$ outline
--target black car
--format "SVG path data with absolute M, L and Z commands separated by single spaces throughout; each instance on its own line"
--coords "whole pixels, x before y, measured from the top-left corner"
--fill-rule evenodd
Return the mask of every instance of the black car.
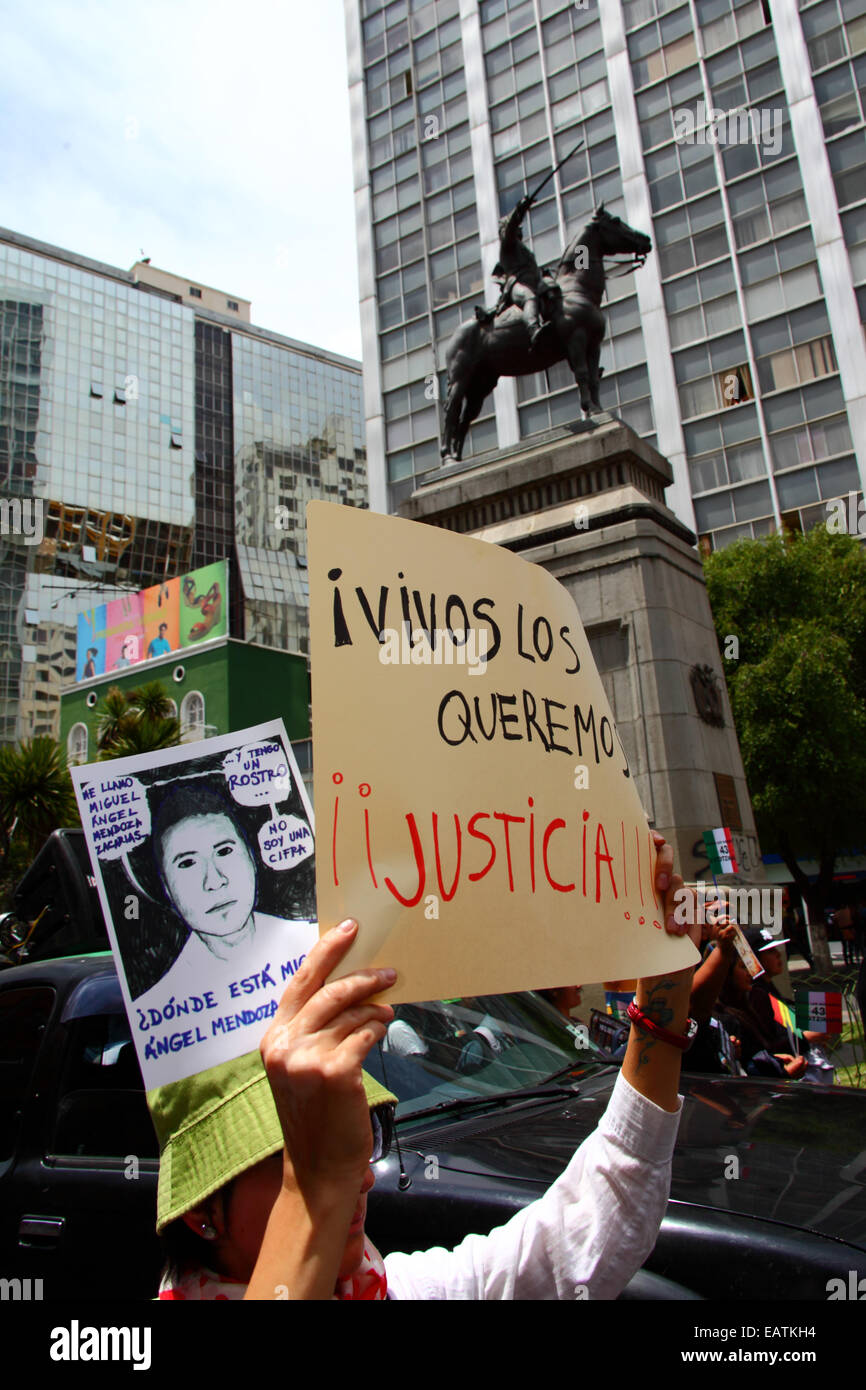
M 0 972 L 0 1272 L 46 1299 L 154 1297 L 161 1254 L 153 1230 L 158 1159 L 140 1074 L 110 953 L 29 963 Z M 399 1026 L 365 1064 L 401 1097 L 397 1129 L 399 1147 L 379 1168 L 369 1203 L 369 1230 L 382 1252 L 457 1244 L 468 1232 L 489 1230 L 539 1195 L 562 1172 L 575 1148 L 602 1117 L 618 1069 L 582 1046 L 586 1036 L 533 994 L 397 1007 Z M 856 1091 L 765 1080 L 683 1076 L 684 1105 L 673 1169 L 671 1198 L 655 1249 L 624 1297 L 827 1300 L 829 1280 L 866 1276 L 866 1173 L 862 1149 L 866 1123 L 866 1097 Z

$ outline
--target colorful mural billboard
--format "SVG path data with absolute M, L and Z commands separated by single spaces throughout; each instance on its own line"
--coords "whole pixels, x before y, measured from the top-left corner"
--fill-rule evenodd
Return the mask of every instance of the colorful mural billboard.
M 226 635 L 228 617 L 227 562 L 222 560 L 139 592 L 112 599 L 78 615 L 76 679 L 80 681 L 129 667 L 192 646 L 209 639 Z

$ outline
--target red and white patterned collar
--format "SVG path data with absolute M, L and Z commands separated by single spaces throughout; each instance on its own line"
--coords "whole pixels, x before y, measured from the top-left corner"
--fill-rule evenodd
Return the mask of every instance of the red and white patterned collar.
M 241 1301 L 246 1291 L 247 1283 L 226 1277 L 206 1269 L 196 1269 L 172 1280 L 166 1273 L 161 1279 L 158 1300 L 199 1301 Z M 366 1240 L 361 1264 L 353 1276 L 337 1285 L 334 1297 L 339 1300 L 379 1301 L 387 1298 L 387 1281 L 384 1262 L 380 1254 L 370 1242 Z

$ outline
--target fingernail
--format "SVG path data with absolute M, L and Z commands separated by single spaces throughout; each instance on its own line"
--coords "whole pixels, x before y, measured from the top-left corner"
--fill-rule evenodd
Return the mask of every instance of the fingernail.
M 666 920 L 666 927 L 669 932 L 677 932 L 677 926 L 673 914 L 670 914 Z
M 338 930 L 346 934 L 352 934 L 357 928 L 357 922 L 353 919 L 347 919 L 339 924 Z
M 663 892 L 667 890 L 670 884 L 670 877 L 667 873 L 663 873 L 658 876 L 657 883 L 659 890 Z
M 397 971 L 393 968 L 382 968 L 379 972 L 381 978 L 388 983 L 393 983 L 396 979 Z

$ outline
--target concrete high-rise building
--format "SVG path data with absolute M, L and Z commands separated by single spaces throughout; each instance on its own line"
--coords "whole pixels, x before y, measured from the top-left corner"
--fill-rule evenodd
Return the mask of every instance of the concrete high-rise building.
M 367 487 L 359 363 L 251 325 L 249 302 L 139 262 L 127 272 L 0 229 L 0 743 L 59 730 L 59 690 L 76 679 L 76 615 L 102 602 L 225 558 L 229 561 L 229 636 L 268 647 L 308 653 L 305 500 L 314 496 L 366 507 Z
M 858 0 L 496 0 L 345 0 L 352 119 L 371 507 L 391 511 L 437 466 L 445 344 L 478 301 L 494 302 L 499 218 L 580 142 L 584 143 L 546 188 L 526 219 L 523 231 L 541 266 L 554 260 L 598 204 L 652 235 L 655 251 L 642 269 L 609 280 L 601 402 L 656 446 L 675 470 L 667 502 L 710 550 L 787 525 L 803 529 L 826 517 L 826 500 L 863 491 L 866 459 L 866 9 Z M 581 416 L 574 380 L 565 363 L 548 372 L 501 382 L 470 432 L 466 457 L 518 443 Z

